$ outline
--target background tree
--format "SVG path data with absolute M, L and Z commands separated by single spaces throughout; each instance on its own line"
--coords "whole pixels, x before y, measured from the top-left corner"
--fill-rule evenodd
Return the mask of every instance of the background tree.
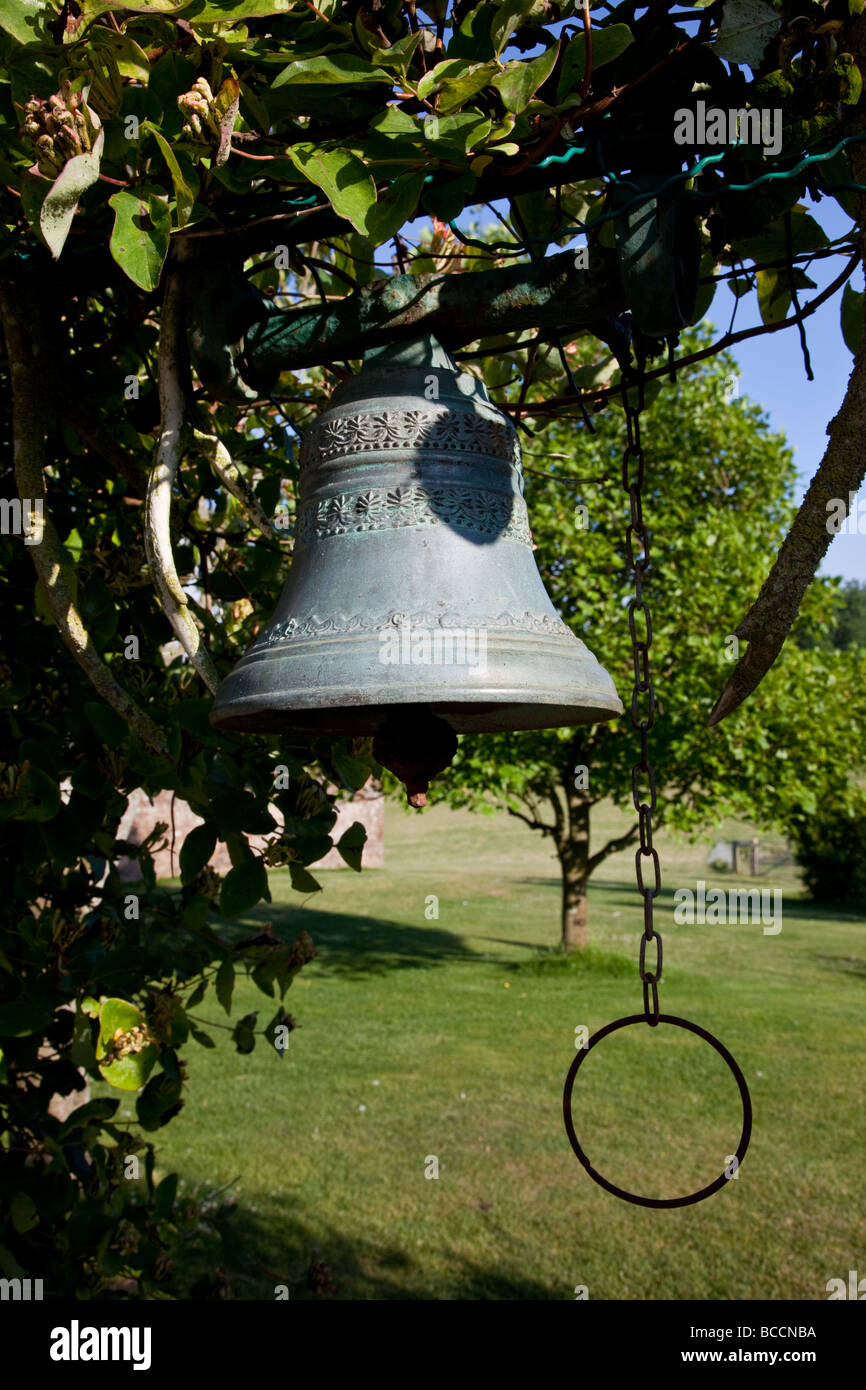
M 828 630 L 803 628 L 798 635 L 799 645 L 806 649 L 818 645 L 846 650 L 852 647 L 866 647 L 866 587 L 852 579 L 839 587 L 838 604 Z
M 736 813 L 788 826 L 792 809 L 817 808 L 816 786 L 830 785 L 837 801 L 850 795 L 845 772 L 866 710 L 864 653 L 791 648 L 734 723 L 706 728 L 724 666 L 738 655 L 732 628 L 737 605 L 757 587 L 793 509 L 795 474 L 792 454 L 753 402 L 732 394 L 735 366 L 724 354 L 683 371 L 675 385 L 663 385 L 643 434 L 647 457 L 646 515 L 650 519 L 652 567 L 644 588 L 651 609 L 657 710 L 650 741 L 658 802 L 652 822 L 690 831 Z M 630 811 L 635 744 L 625 719 L 578 729 L 463 738 L 454 765 L 442 776 L 451 804 L 482 809 L 499 805 L 554 842 L 562 876 L 561 942 L 566 949 L 587 944 L 587 885 L 592 874 L 610 855 L 638 841 L 638 823 L 600 845 L 591 841 L 592 809 L 608 798 Z M 598 419 L 594 438 L 561 424 L 546 431 L 544 449 L 526 445 L 527 495 L 538 565 L 557 610 L 611 672 L 626 703 L 633 673 L 625 606 L 630 593 L 619 476 L 624 432 L 622 414 Z M 839 601 L 832 585 L 815 586 L 800 621 L 804 634 L 833 626 Z M 704 331 L 687 338 L 687 348 L 696 353 L 708 337 Z

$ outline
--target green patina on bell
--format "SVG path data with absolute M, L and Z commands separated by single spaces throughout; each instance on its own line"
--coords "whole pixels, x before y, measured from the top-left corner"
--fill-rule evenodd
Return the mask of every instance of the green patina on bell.
M 427 338 L 367 352 L 361 373 L 339 388 L 327 408 L 305 434 L 300 454 L 299 498 L 291 572 L 273 618 L 220 686 L 210 720 L 221 729 L 255 732 L 296 732 L 374 735 L 374 755 L 406 782 L 411 804 L 422 805 L 428 780 L 451 761 L 458 734 L 580 725 L 614 717 L 623 711 L 610 675 L 558 616 L 543 586 L 533 557 L 517 432 L 474 375 L 460 369 L 434 338 Z

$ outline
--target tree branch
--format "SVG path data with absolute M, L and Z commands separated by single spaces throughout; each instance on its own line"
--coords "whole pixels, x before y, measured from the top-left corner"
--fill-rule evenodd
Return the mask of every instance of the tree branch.
M 161 423 L 155 462 L 149 478 L 145 507 L 145 545 L 149 569 L 161 606 L 190 660 L 210 690 L 216 692 L 219 677 L 188 606 L 188 599 L 181 586 L 174 561 L 170 532 L 170 514 L 173 483 L 183 450 L 185 427 L 185 403 L 181 377 L 183 359 L 182 283 L 180 270 L 175 266 L 169 270 L 161 314 L 159 360 L 159 387 Z
M 46 507 L 45 470 L 45 382 L 51 378 L 50 360 L 38 361 L 39 348 L 30 331 L 34 313 L 34 297 L 22 293 L 8 282 L 0 284 L 0 312 L 7 349 L 12 393 L 14 432 L 13 448 L 16 483 L 23 507 L 40 501 L 43 509 L 41 539 L 29 548 L 53 618 L 64 643 L 100 696 L 124 719 L 147 747 L 160 756 L 168 756 L 168 746 L 162 731 L 119 684 L 107 665 L 103 662 L 81 618 L 66 579 L 65 564 L 56 530 Z
M 210 463 L 222 484 L 240 504 L 246 516 L 262 535 L 271 540 L 280 540 L 275 528 L 265 514 L 257 498 L 232 460 L 227 448 L 219 438 L 193 430 L 193 437 Z
M 550 784 L 549 791 L 549 799 L 554 810 L 555 826 L 555 840 L 558 848 L 562 848 L 567 842 L 569 838 L 570 825 L 567 825 L 565 811 L 559 797 L 558 789 L 554 782 Z
M 793 326 L 812 314 L 847 282 L 861 259 L 861 254 L 858 250 L 848 261 L 838 276 L 803 307 L 800 313 L 774 323 L 757 325 L 750 328 L 726 333 L 709 346 L 683 357 L 675 358 L 673 365 L 677 374 L 686 367 L 716 355 L 726 349 L 748 339 L 780 331 Z M 556 416 L 563 406 L 580 405 L 621 396 L 622 386 L 618 384 L 572 395 L 560 395 L 551 402 L 527 402 L 522 408 L 522 412 L 530 417 Z M 660 367 L 645 371 L 645 381 L 669 376 L 671 366 L 666 362 Z M 512 345 L 501 345 L 495 350 L 499 354 L 526 349 L 539 339 Z M 490 349 L 486 351 L 456 354 L 458 361 L 490 356 Z M 514 412 L 517 407 L 505 403 L 499 407 L 507 413 Z
M 549 824 L 533 819 L 508 805 L 507 809 L 509 814 L 520 820 L 532 829 L 536 829 L 547 835 L 555 836 L 555 827 Z
M 601 862 L 612 854 L 619 852 L 635 842 L 639 837 L 639 826 L 637 822 L 629 831 L 618 837 L 612 838 L 607 844 L 588 859 L 587 876 L 591 875 Z

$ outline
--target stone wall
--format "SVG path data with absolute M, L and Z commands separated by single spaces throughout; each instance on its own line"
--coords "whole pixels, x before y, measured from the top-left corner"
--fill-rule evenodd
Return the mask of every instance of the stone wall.
M 152 801 L 142 789 L 130 793 L 127 809 L 118 827 L 117 838 L 141 845 L 158 822 L 167 826 L 164 836 L 165 846 L 154 854 L 156 878 L 178 877 L 180 872 L 178 856 L 187 834 L 202 821 L 186 803 L 169 791 L 160 792 Z M 335 841 L 353 824 L 359 821 L 367 828 L 367 838 L 362 855 L 362 867 L 375 868 L 384 866 L 384 798 L 381 791 L 371 780 L 350 799 L 336 803 L 337 821 L 331 834 Z M 231 866 L 226 846 L 219 841 L 209 864 L 219 873 L 227 873 Z M 122 858 L 118 860 L 118 870 L 125 881 L 135 881 L 141 875 L 134 859 Z M 335 848 L 311 868 L 346 868 L 345 862 Z M 261 848 L 265 837 L 251 836 L 250 843 L 255 848 Z M 279 824 L 280 814 L 272 805 L 271 812 Z

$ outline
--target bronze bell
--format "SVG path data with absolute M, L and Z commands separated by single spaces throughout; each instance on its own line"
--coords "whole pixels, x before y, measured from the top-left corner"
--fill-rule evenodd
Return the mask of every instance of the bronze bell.
M 623 712 L 612 679 L 581 640 L 560 620 L 544 588 L 533 557 L 517 432 L 474 375 L 460 369 L 436 340 L 430 337 L 367 352 L 361 373 L 338 388 L 326 410 L 305 433 L 300 453 L 299 496 L 291 571 L 274 616 L 218 689 L 211 723 L 227 730 L 374 735 L 374 755 L 406 782 L 410 803 L 423 806 L 428 780 L 452 760 L 457 734 L 580 725 L 608 719 Z

